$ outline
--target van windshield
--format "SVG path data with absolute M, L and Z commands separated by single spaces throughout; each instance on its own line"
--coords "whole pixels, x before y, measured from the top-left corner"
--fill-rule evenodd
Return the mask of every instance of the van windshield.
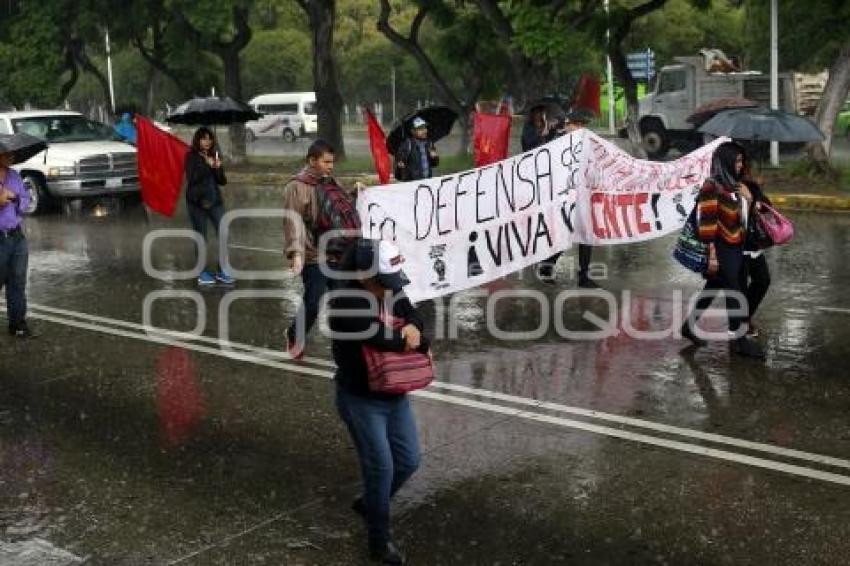
M 304 105 L 304 114 L 310 115 L 314 115 L 317 114 L 316 102 L 305 102 Z
M 60 116 L 42 116 L 14 119 L 12 121 L 13 128 L 16 133 L 26 133 L 50 143 L 79 142 L 88 141 L 110 141 L 118 139 L 113 129 L 103 124 L 89 120 L 82 116 L 64 115 Z

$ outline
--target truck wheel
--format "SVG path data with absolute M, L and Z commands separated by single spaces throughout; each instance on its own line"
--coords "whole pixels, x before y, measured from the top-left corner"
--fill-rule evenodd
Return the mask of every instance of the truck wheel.
M 662 125 L 655 122 L 649 122 L 641 127 L 642 144 L 649 158 L 654 159 L 661 159 L 666 155 L 670 147 L 670 143 L 665 129 Z
M 23 212 L 28 215 L 32 215 L 45 210 L 48 204 L 48 197 L 45 183 L 38 175 L 27 173 L 22 176 L 23 184 L 29 195 L 29 206 Z
M 292 143 L 296 140 L 296 136 L 294 131 L 288 128 L 283 131 L 283 140 L 288 143 Z

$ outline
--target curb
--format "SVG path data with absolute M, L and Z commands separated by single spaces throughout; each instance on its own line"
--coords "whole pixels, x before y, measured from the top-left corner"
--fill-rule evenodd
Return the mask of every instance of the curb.
M 782 209 L 820 211 L 850 211 L 850 197 L 846 197 L 806 194 L 792 194 L 788 195 L 782 194 L 777 196 L 769 195 L 773 203 Z

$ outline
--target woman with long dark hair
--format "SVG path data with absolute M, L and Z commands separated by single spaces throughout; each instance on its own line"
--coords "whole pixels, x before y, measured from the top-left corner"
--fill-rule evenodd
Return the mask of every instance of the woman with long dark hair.
M 717 291 L 724 291 L 730 332 L 732 336 L 732 353 L 750 357 L 764 357 L 763 351 L 758 343 L 740 331 L 747 318 L 739 314 L 748 310 L 742 287 L 741 275 L 744 264 L 744 246 L 746 238 L 747 211 L 753 197 L 748 187 L 742 182 L 745 159 L 744 149 L 737 143 L 727 142 L 718 146 L 713 155 L 710 176 L 704 183 L 697 198 L 698 228 L 699 238 L 709 246 L 709 267 L 705 275 L 707 280 L 701 297 L 697 301 L 695 309 L 684 323 L 681 330 L 682 335 L 697 345 L 704 345 L 705 341 L 698 337 L 694 330 L 697 320 L 710 305 Z
M 185 174 L 187 182 L 186 196 L 187 208 L 192 228 L 206 240 L 207 221 L 211 223 L 217 235 L 225 209 L 220 187 L 227 183 L 215 136 L 209 128 L 201 127 L 194 133 L 191 149 L 186 158 L 185 165 Z M 211 285 L 216 283 L 233 284 L 234 280 L 218 265 L 216 270 L 204 268 L 199 275 L 197 281 L 200 286 Z

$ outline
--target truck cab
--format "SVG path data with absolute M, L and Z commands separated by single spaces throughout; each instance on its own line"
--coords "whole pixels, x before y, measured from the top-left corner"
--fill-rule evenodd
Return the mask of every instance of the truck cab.
M 16 164 L 12 167 L 20 172 L 30 197 L 30 206 L 26 213 L 32 214 L 44 209 L 51 202 L 60 203 L 87 197 L 114 196 L 139 192 L 136 151 L 132 145 L 119 141 L 111 127 L 88 119 L 79 113 L 67 111 L 0 112 L 0 133 L 25 133 L 46 141 L 48 145 L 46 149 L 25 162 Z
M 639 102 L 639 124 L 644 148 L 650 158 L 663 158 L 671 147 L 684 151 L 689 151 L 703 144 L 703 135 L 686 119 L 700 106 L 719 98 L 745 98 L 769 107 L 770 90 L 769 77 L 757 71 L 731 72 L 708 72 L 703 57 L 674 57 L 675 63 L 662 67 L 655 80 L 654 89 Z M 788 73 L 779 74 L 780 88 L 780 108 L 794 112 L 798 111 L 794 78 Z

